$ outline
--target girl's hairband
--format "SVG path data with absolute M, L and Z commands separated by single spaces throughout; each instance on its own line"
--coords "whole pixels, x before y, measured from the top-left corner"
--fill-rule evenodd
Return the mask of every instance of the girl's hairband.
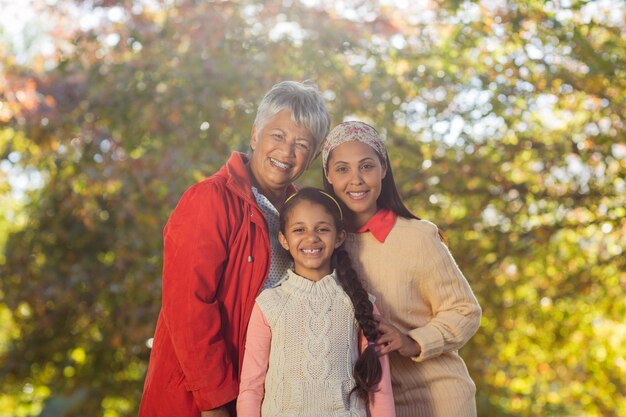
M 319 192 L 324 195 L 331 199 L 334 202 L 338 209 L 340 214 L 340 218 L 342 222 L 343 220 L 343 213 L 340 205 L 336 199 L 331 195 L 325 192 L 320 190 Z
M 334 202 L 337 207 L 339 211 L 340 216 L 340 220 L 343 222 L 344 218 L 343 217 L 343 213 L 340 205 L 334 197 L 324 191 L 317 189 L 318 192 L 326 196 Z M 291 195 L 285 200 L 285 204 L 291 200 L 292 198 L 298 194 L 298 192 L 296 192 Z

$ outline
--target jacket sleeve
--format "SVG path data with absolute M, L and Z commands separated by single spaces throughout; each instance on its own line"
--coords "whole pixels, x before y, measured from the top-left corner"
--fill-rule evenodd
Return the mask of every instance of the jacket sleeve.
M 269 361 L 271 338 L 271 330 L 260 308 L 256 303 L 253 309 L 248 328 L 244 358 L 242 367 L 240 388 L 239 395 L 237 399 L 237 415 L 240 417 L 261 417 L 261 408 L 264 396 L 264 387 Z
M 442 353 L 460 349 L 475 333 L 479 327 L 481 316 L 481 309 L 466 279 L 458 267 L 447 247 L 440 239 L 437 228 L 434 224 L 427 222 L 422 222 L 427 225 L 428 232 L 424 237 L 425 241 L 423 247 L 423 275 L 424 279 L 420 280 L 424 299 L 430 303 L 433 317 L 425 326 L 411 330 L 407 333 L 412 339 L 418 342 L 421 348 L 421 353 L 412 359 L 419 362 L 441 355 Z
M 223 276 L 228 250 L 229 221 L 224 197 L 215 184 L 208 182 L 199 184 L 187 190 L 172 214 L 164 230 L 164 259 L 162 297 L 163 315 L 172 340 L 176 356 L 184 374 L 186 388 L 193 393 L 194 399 L 200 410 L 207 410 L 221 406 L 235 399 L 237 394 L 237 381 L 233 363 L 236 359 L 229 356 L 222 334 L 222 319 L 216 294 Z
M 372 417 L 396 417 L 390 372 L 389 355 L 381 355 L 379 359 L 382 369 L 382 377 L 375 390 L 369 396 L 369 415 Z M 361 331 L 360 333 L 360 343 L 361 353 L 367 346 L 367 340 Z M 380 313 L 374 304 L 374 314 L 379 317 Z

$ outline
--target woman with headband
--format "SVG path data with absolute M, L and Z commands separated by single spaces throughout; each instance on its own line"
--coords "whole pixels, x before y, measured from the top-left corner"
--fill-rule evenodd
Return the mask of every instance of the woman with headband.
M 257 299 L 249 324 L 237 408 L 237 417 L 274 417 L 283 416 L 320 417 L 395 417 L 387 357 L 377 355 L 375 343 L 379 336 L 372 303 L 351 266 L 349 258 L 342 245 L 346 236 L 341 206 L 330 194 L 315 188 L 303 188 L 287 200 L 280 215 L 280 242 L 293 258 L 294 266 L 286 280 L 276 287 L 264 290 Z
M 375 296 L 381 312 L 379 328 L 381 335 L 377 342 L 380 354 L 389 357 L 397 417 L 476 417 L 475 386 L 458 351 L 474 334 L 480 325 L 481 309 L 467 281 L 448 250 L 437 227 L 432 223 L 418 218 L 407 209 L 401 200 L 394 181 L 385 145 L 375 129 L 363 122 L 351 121 L 342 123 L 333 129 L 327 138 L 322 151 L 325 190 L 334 195 L 344 206 L 348 232 L 345 246 L 366 289 Z

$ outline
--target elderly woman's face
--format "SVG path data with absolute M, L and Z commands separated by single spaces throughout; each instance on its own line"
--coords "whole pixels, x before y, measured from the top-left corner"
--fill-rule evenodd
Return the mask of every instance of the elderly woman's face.
M 314 139 L 308 129 L 297 126 L 291 118 L 291 111 L 283 110 L 269 120 L 259 129 L 255 126 L 252 131 L 251 147 L 253 151 L 250 161 L 250 168 L 257 184 L 261 188 L 260 192 L 271 193 L 280 193 L 303 173 L 307 166 L 314 148 Z

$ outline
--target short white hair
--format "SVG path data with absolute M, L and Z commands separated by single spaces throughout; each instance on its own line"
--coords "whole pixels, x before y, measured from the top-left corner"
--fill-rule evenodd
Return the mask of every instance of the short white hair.
M 259 105 L 254 123 L 257 133 L 261 130 L 265 123 L 283 110 L 289 110 L 293 121 L 298 125 L 308 129 L 313 137 L 314 145 L 311 160 L 318 156 L 323 142 L 329 132 L 330 124 L 330 116 L 322 96 L 316 85 L 310 81 L 299 82 L 295 81 L 283 81 L 273 86 L 266 94 Z

